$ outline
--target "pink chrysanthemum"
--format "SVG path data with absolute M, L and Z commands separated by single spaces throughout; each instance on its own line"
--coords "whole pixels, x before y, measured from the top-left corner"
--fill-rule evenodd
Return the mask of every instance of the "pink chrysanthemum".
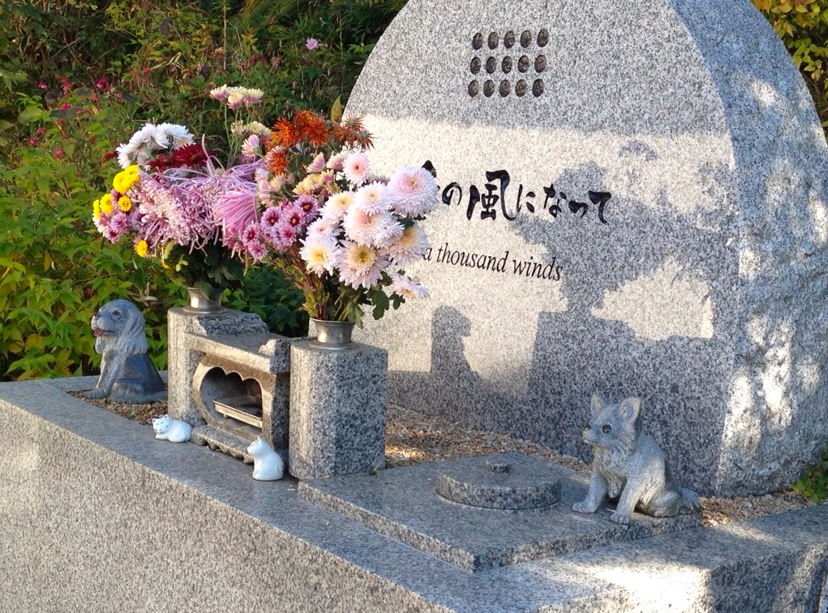
M 297 239 L 298 232 L 296 228 L 283 220 L 278 227 L 276 234 L 280 245 L 285 249 L 289 248 Z
M 127 215 L 122 212 L 116 212 L 109 221 L 109 227 L 119 238 L 129 230 L 129 221 Z
M 352 151 L 345 159 L 343 163 L 343 171 L 347 180 L 353 185 L 358 186 L 362 185 L 368 178 L 370 170 L 369 161 L 366 155 L 359 151 Z
M 267 249 L 264 243 L 260 240 L 256 239 L 245 243 L 245 248 L 252 258 L 257 262 L 262 261 L 267 255 Z
M 269 207 L 262 214 L 260 222 L 260 227 L 263 234 L 268 237 L 274 236 L 277 227 L 281 218 L 281 210 L 277 207 Z
M 328 168 L 334 171 L 341 171 L 343 168 L 343 164 L 348 155 L 349 151 L 344 151 L 339 153 L 332 157 L 327 163 Z
M 391 288 L 394 293 L 406 299 L 424 298 L 428 298 L 430 294 L 429 290 L 418 282 L 418 279 L 413 279 L 394 273 L 388 273 L 392 283 Z
M 259 224 L 254 221 L 248 224 L 244 229 L 241 235 L 241 240 L 243 244 L 247 245 L 248 241 L 249 242 L 255 241 L 260 239 L 260 235 Z
M 407 167 L 396 173 L 390 180 L 388 184 L 389 195 L 392 209 L 400 214 L 413 217 L 421 216 L 433 211 L 437 204 L 438 186 L 433 176 L 425 169 L 421 167 Z
M 428 246 L 428 241 L 424 231 L 417 224 L 404 229 L 400 237 L 388 247 L 388 253 L 393 262 L 400 266 L 405 266 L 418 260 L 422 257 Z
M 317 198 L 310 194 L 302 194 L 294 201 L 294 206 L 299 208 L 303 212 L 305 222 L 314 218 L 318 208 Z
M 350 207 L 343 220 L 342 225 L 348 238 L 358 243 L 380 248 L 387 247 L 396 242 L 403 233 L 404 227 L 389 213 L 385 212 L 374 215 L 367 214 L 361 207 L 355 205 Z
M 243 230 L 256 220 L 256 191 L 229 191 L 220 197 L 214 208 L 215 215 L 221 222 L 225 244 L 228 244 L 229 239 L 242 234 Z
M 284 224 L 294 228 L 297 232 L 303 228 L 305 224 L 305 212 L 295 203 L 293 203 L 283 209 L 283 215 L 282 219 Z
M 390 202 L 388 196 L 387 187 L 381 183 L 374 182 L 365 185 L 358 189 L 354 196 L 354 204 L 370 215 L 375 215 L 388 210 Z
M 244 161 L 250 162 L 258 158 L 260 153 L 260 147 L 261 143 L 259 135 L 256 134 L 252 134 L 246 138 L 241 147 L 241 156 Z
M 306 264 L 308 270 L 320 276 L 325 273 L 332 274 L 334 268 L 337 260 L 337 241 L 332 237 L 320 237 L 309 237 L 302 241 L 303 245 L 299 252 L 300 256 Z
M 307 168 L 307 172 L 311 174 L 320 172 L 325 169 L 326 161 L 325 157 L 323 153 L 319 153 Z

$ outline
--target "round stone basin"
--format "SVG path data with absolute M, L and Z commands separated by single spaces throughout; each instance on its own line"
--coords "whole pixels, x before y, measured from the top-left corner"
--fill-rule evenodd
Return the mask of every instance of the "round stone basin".
M 517 511 L 550 507 L 560 500 L 560 483 L 558 473 L 555 467 L 543 461 L 520 454 L 503 454 L 496 456 L 491 456 L 454 461 L 437 473 L 435 489 L 438 495 L 452 502 L 470 506 L 488 509 Z

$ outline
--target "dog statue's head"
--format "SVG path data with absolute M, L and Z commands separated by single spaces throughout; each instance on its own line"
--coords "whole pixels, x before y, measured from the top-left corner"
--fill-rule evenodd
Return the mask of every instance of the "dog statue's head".
M 134 304 L 126 300 L 116 299 L 104 305 L 92 316 L 91 327 L 96 338 L 95 349 L 100 355 L 113 350 L 128 355 L 147 353 L 148 348 L 144 326 L 144 317 Z

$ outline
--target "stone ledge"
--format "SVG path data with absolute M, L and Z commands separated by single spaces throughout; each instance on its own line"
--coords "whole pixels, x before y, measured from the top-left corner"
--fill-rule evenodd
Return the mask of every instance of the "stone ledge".
M 476 573 L 467 572 L 299 499 L 293 479 L 270 483 L 254 482 L 248 465 L 203 447 L 154 440 L 151 430 L 66 394 L 67 389 L 83 389 L 94 378 L 0 384 L 0 428 L 5 440 L 0 453 L 0 610 L 18 613 L 122 611 L 236 611 L 456 613 L 548 613 L 702 611 L 816 612 L 828 562 L 828 505 L 711 529 L 694 529 Z

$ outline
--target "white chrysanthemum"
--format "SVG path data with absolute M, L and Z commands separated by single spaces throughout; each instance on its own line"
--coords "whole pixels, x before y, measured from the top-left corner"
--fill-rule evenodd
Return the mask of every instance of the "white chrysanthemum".
M 347 241 L 340 250 L 337 265 L 340 281 L 355 289 L 363 288 L 368 289 L 377 284 L 381 277 L 383 272 L 388 265 L 388 260 L 372 248 Z
M 243 93 L 236 88 L 228 88 L 229 94 L 227 100 L 227 104 L 230 109 L 235 110 L 239 109 L 244 103 L 245 97 Z
M 137 152 L 139 148 L 139 145 L 131 142 L 123 144 L 120 144 L 116 149 L 118 164 L 124 169 L 135 163 Z
M 336 235 L 338 228 L 338 224 L 330 219 L 321 216 L 308 226 L 307 231 L 307 238 L 332 239 L 336 240 Z
M 174 149 L 178 149 L 184 146 L 192 144 L 194 141 L 193 136 L 186 127 L 178 124 L 164 123 L 157 127 L 158 134 L 156 142 L 160 136 L 162 148 L 169 148 L 170 146 Z
M 246 125 L 246 131 L 251 134 L 256 134 L 260 136 L 271 136 L 271 131 L 268 127 L 261 123 L 257 121 L 252 121 Z
M 240 120 L 234 120 L 230 125 L 230 131 L 233 136 L 240 138 L 246 134 L 246 125 L 244 121 Z
M 355 206 L 350 206 L 347 211 L 342 221 L 342 225 L 348 238 L 356 242 L 364 245 L 368 245 L 372 244 L 376 233 L 383 220 L 381 219 L 380 215 L 370 215 L 363 210 Z
M 419 260 L 425 252 L 428 246 L 428 241 L 424 231 L 420 227 L 416 225 L 405 228 L 401 236 L 392 244 L 388 248 L 388 253 L 393 262 L 400 266 L 405 266 Z
M 437 204 L 438 186 L 433 176 L 425 169 L 421 167 L 407 167 L 399 171 L 389 180 L 388 187 L 392 209 L 401 214 L 413 217 L 424 215 L 434 210 Z
M 221 86 L 210 91 L 210 97 L 217 100 L 222 101 L 226 100 L 229 96 L 228 87 L 226 84 Z
M 299 241 L 303 244 L 299 252 L 300 256 L 306 264 L 308 270 L 320 276 L 325 273 L 331 274 L 337 262 L 337 241 L 332 237 L 309 236 L 305 240 Z
M 161 137 L 157 131 L 159 127 L 154 124 L 148 122 L 139 130 L 134 133 L 129 142 L 139 147 L 145 145 L 150 145 L 157 142 L 157 139 Z
M 354 201 L 354 194 L 351 192 L 340 192 L 329 197 L 321 211 L 322 216 L 332 221 L 337 223 L 341 221 Z
M 388 273 L 392 283 L 391 288 L 393 292 L 405 299 L 427 298 L 431 295 L 428 289 L 418 282 L 418 279 L 413 279 L 394 273 Z
M 386 187 L 383 183 L 374 182 L 363 186 L 357 190 L 354 196 L 354 204 L 370 215 L 375 215 L 387 211 L 389 207 L 389 201 Z
M 366 182 L 369 176 L 370 170 L 369 160 L 365 154 L 359 151 L 351 151 L 344 160 L 343 165 L 343 171 L 347 180 L 354 186 L 359 186 Z
M 250 106 L 260 103 L 265 93 L 260 89 L 252 88 L 242 88 L 243 92 L 245 106 Z
M 373 246 L 379 248 L 386 248 L 397 242 L 404 232 L 404 227 L 391 213 L 383 212 L 374 216 L 380 220 L 369 243 Z

